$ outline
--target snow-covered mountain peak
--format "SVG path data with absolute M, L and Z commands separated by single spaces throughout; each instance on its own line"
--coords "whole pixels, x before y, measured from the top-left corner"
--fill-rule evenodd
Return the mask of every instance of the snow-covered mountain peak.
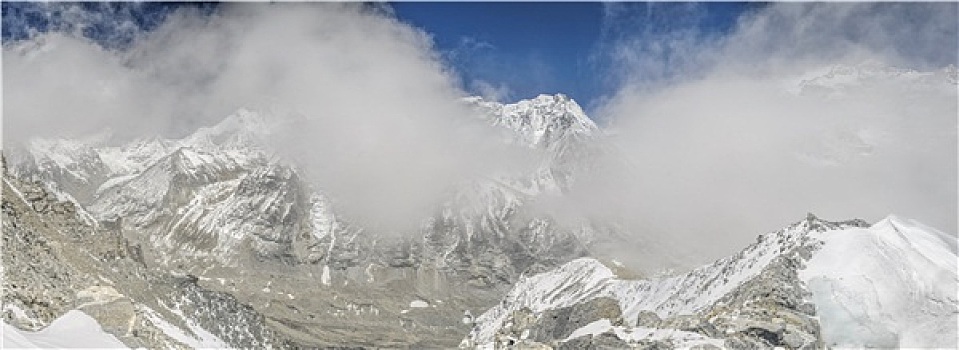
M 547 148 L 566 139 L 588 137 L 596 133 L 598 129 L 597 125 L 589 118 L 583 110 L 574 100 L 563 94 L 550 95 L 542 94 L 532 99 L 524 100 L 509 104 L 487 101 L 477 97 L 465 99 L 465 102 L 474 105 L 489 116 L 491 123 L 517 132 L 526 143 L 533 147 L 542 147 Z
M 198 129 L 193 133 L 180 139 L 151 136 L 139 138 L 123 144 L 115 145 L 116 140 L 111 140 L 112 132 L 106 131 L 86 137 L 71 139 L 56 139 L 36 138 L 29 140 L 24 149 L 13 150 L 10 165 L 12 172 L 24 177 L 45 180 L 60 187 L 65 191 L 71 193 L 83 203 L 88 203 L 107 189 L 136 177 L 152 167 L 169 159 L 171 164 L 185 174 L 201 174 L 213 169 L 224 170 L 263 162 L 267 155 L 262 146 L 271 129 L 260 113 L 246 109 L 240 109 L 216 124 Z
M 816 231 L 817 232 L 823 232 L 831 230 L 838 230 L 857 227 L 862 228 L 868 227 L 871 225 L 863 219 L 855 219 L 844 221 L 828 221 L 820 218 L 812 213 L 807 213 L 806 217 L 804 220 L 792 225 L 791 227 L 799 227 L 799 231 L 804 232 Z
M 182 141 L 187 144 L 198 146 L 220 146 L 241 147 L 260 144 L 270 133 L 272 128 L 261 113 L 249 109 L 241 108 L 214 125 L 197 129 L 194 133 L 186 137 Z
M 182 147 L 174 151 L 170 156 L 170 164 L 174 172 L 192 177 L 213 178 L 220 174 L 235 171 L 240 171 L 240 167 L 229 155 L 221 153 L 208 153 L 188 147 Z

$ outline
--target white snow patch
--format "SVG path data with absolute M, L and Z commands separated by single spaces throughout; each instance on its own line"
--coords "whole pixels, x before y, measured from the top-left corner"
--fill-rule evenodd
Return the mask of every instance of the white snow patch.
M 573 331 L 566 339 L 562 340 L 562 342 L 566 342 L 586 335 L 594 336 L 609 331 L 612 327 L 610 320 L 606 319 L 601 319 L 592 322 Z
M 193 336 L 185 335 L 192 338 L 201 346 L 195 346 L 195 348 L 226 348 L 230 346 L 227 343 L 215 335 L 211 333 L 199 325 L 193 320 L 185 316 L 179 308 L 171 308 L 165 305 L 164 306 L 183 320 L 189 329 Z M 171 332 L 177 332 L 177 330 L 170 329 Z M 170 327 L 174 327 L 171 324 Z
M 722 347 L 724 342 L 722 339 L 717 339 L 706 337 L 696 333 L 671 329 L 662 329 L 642 327 L 633 327 L 613 326 L 610 320 L 606 319 L 601 319 L 592 322 L 575 330 L 565 339 L 560 342 L 567 342 L 580 337 L 587 336 L 594 336 L 612 331 L 618 338 L 629 343 L 635 343 L 642 340 L 663 341 L 668 341 L 673 344 L 676 348 L 688 348 L 699 345 L 710 345 Z
M 372 268 L 375 266 L 371 263 L 365 268 L 364 273 L 366 274 L 368 283 L 372 283 L 375 281 L 375 277 L 372 272 Z
M 2 343 L 0 347 L 7 348 L 129 348 L 114 336 L 104 331 L 96 320 L 82 311 L 72 309 L 52 322 L 45 328 L 36 332 L 24 331 L 3 322 Z
M 330 269 L 328 265 L 324 265 L 321 277 L 321 282 L 323 285 L 330 286 L 331 282 Z
M 165 334 L 171 338 L 193 348 L 212 348 L 217 344 L 206 344 L 203 339 L 185 332 L 181 329 L 168 322 L 153 310 L 146 307 L 143 307 L 144 314 L 151 323 L 158 328 Z
M 672 329 L 663 329 L 640 327 L 629 328 L 621 327 L 613 327 L 613 330 L 617 337 L 627 342 L 637 342 L 641 340 L 662 341 L 669 341 L 676 348 L 691 348 L 695 346 L 710 345 L 714 346 L 718 348 L 723 348 L 724 340 L 706 337 L 696 333 Z
M 140 174 L 131 174 L 118 176 L 107 180 L 101 184 L 95 192 L 98 195 L 109 189 L 113 187 L 129 181 L 135 178 Z

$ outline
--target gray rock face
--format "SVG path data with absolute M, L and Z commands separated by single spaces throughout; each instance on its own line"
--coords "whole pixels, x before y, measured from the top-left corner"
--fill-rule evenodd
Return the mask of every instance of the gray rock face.
M 90 221 L 70 202 L 60 201 L 39 184 L 21 181 L 8 175 L 4 177 L 2 205 L 3 251 L 3 316 L 5 322 L 24 329 L 38 330 L 70 309 L 79 309 L 96 319 L 104 330 L 132 347 L 163 348 L 180 348 L 189 346 L 162 329 L 170 324 L 180 324 L 180 332 L 197 337 L 195 328 L 188 327 L 183 322 L 196 322 L 203 329 L 224 340 L 223 345 L 244 344 L 258 348 L 288 347 L 294 344 L 278 336 L 265 326 L 264 317 L 225 293 L 215 292 L 147 268 L 137 258 L 136 250 L 113 228 Z
M 541 342 L 549 342 L 553 340 L 567 338 L 576 330 L 592 322 L 603 319 L 610 320 L 612 324 L 618 326 L 623 325 L 622 314 L 618 301 L 611 298 L 602 297 L 570 307 L 546 311 L 530 328 L 530 339 Z
M 269 326 L 264 316 L 248 305 L 242 303 L 228 293 L 213 291 L 200 287 L 195 279 L 189 278 L 176 278 L 169 283 L 172 294 L 170 298 L 172 305 L 182 311 L 186 319 L 193 320 L 201 327 L 216 335 L 227 344 L 241 344 L 245 347 L 254 348 L 290 347 L 296 344 L 292 341 L 286 339 Z M 243 325 L 240 330 L 236 325 Z
M 811 295 L 797 275 L 798 265 L 802 263 L 797 252 L 775 258 L 759 276 L 745 283 L 722 299 L 705 313 L 710 316 L 709 323 L 713 329 L 721 330 L 725 335 L 727 348 L 782 347 L 796 349 L 823 348 L 819 324 L 816 319 L 815 306 L 809 302 Z M 705 333 L 700 329 L 696 329 L 700 333 Z
M 2 252 L 4 275 L 3 283 L 4 321 L 26 329 L 35 330 L 44 326 L 61 314 L 74 307 L 75 293 L 79 287 L 97 283 L 95 277 L 83 272 L 83 268 L 62 263 L 61 257 L 69 247 L 88 232 L 82 222 L 78 220 L 70 204 L 58 202 L 38 186 L 25 184 L 22 191 L 13 186 L 21 184 L 16 179 L 4 178 L 2 210 L 3 239 Z M 108 236 L 100 250 L 107 255 L 119 255 L 119 251 L 111 249 Z M 53 237 L 38 232 L 57 233 Z
M 624 325 L 619 302 L 611 298 L 602 297 L 569 307 L 548 310 L 537 316 L 529 309 L 523 309 L 512 312 L 502 328 L 498 331 L 496 344 L 515 348 L 530 347 L 563 348 L 608 348 L 620 344 L 619 348 L 628 347 L 626 343 L 617 338 L 583 336 L 564 342 L 574 331 L 595 321 L 604 320 L 610 320 L 611 325 L 620 326 Z
M 659 327 L 662 320 L 655 312 L 644 310 L 640 311 L 636 321 L 636 325 L 646 327 L 655 328 Z

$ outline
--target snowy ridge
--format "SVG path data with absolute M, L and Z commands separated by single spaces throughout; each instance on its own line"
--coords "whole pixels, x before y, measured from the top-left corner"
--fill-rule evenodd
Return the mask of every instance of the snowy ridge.
M 504 297 L 503 302 L 480 315 L 476 320 L 477 327 L 468 336 L 469 343 L 479 345 L 489 344 L 493 341 L 496 333 L 503 325 L 512 312 L 524 308 L 529 308 L 535 315 L 550 309 L 566 307 L 603 296 L 608 283 L 615 280 L 615 274 L 596 259 L 589 258 L 580 258 L 563 265 L 553 270 L 525 278 L 517 282 L 508 294 Z
M 467 98 L 466 102 L 474 105 L 487 114 L 491 124 L 516 132 L 522 142 L 532 147 L 550 148 L 571 138 L 582 137 L 587 137 L 598 132 L 598 127 L 585 113 L 576 102 L 563 94 L 549 95 L 544 94 L 529 100 L 524 100 L 511 104 L 504 104 L 496 102 L 485 101 L 478 97 Z
M 757 241 L 736 254 L 678 276 L 640 281 L 616 281 L 612 283 L 609 292 L 614 298 L 621 300 L 625 318 L 634 320 L 641 310 L 653 311 L 661 317 L 696 313 L 710 306 L 747 281 L 755 277 L 776 258 L 798 247 L 810 246 L 816 242 L 808 233 L 819 230 L 836 230 L 865 224 L 858 221 L 843 223 L 830 223 L 810 215 L 807 219 L 775 232 L 760 236 Z
M 549 310 L 577 305 L 600 297 L 611 297 L 619 302 L 627 328 L 617 330 L 618 335 L 635 326 L 640 312 L 652 311 L 662 318 L 696 314 L 707 309 L 748 281 L 756 277 L 777 257 L 803 249 L 814 252 L 808 268 L 801 272 L 801 277 L 811 287 L 817 307 L 824 310 L 821 320 L 827 344 L 842 346 L 931 346 L 954 345 L 955 337 L 942 343 L 927 343 L 936 332 L 955 331 L 957 301 L 956 296 L 956 237 L 906 221 L 890 217 L 868 228 L 860 221 L 833 223 L 810 217 L 779 231 L 760 236 L 756 242 L 739 253 L 678 276 L 640 280 L 620 280 L 603 264 L 591 258 L 579 259 L 547 272 L 526 278 L 517 283 L 500 304 L 477 318 L 476 326 L 465 341 L 471 344 L 490 344 L 511 313 L 521 309 L 529 309 L 534 316 Z M 862 295 L 873 295 L 870 305 L 862 305 L 858 298 Z M 847 324 L 853 320 L 858 333 L 849 331 Z
M 191 135 L 181 139 L 166 139 L 158 137 L 141 138 L 119 146 L 109 145 L 110 131 L 79 139 L 32 139 L 24 150 L 10 161 L 11 170 L 19 175 L 33 175 L 49 181 L 62 182 L 60 178 L 48 178 L 54 174 L 65 174 L 79 182 L 100 187 L 106 180 L 141 173 L 157 162 L 184 148 L 203 153 L 224 152 L 241 164 L 254 162 L 265 156 L 259 146 L 271 129 L 258 113 L 241 108 L 216 125 L 201 128 Z M 102 190 L 113 186 L 103 186 Z
M 161 202 L 169 196 L 175 183 L 200 183 L 218 178 L 231 176 L 232 174 L 240 171 L 238 164 L 231 158 L 222 154 L 208 154 L 184 147 L 180 148 L 153 164 L 139 175 L 114 177 L 116 184 L 107 190 L 102 191 L 90 206 L 91 210 L 102 220 L 112 221 L 117 218 L 130 216 L 140 224 L 148 221 L 151 210 L 162 206 Z
M 141 172 L 160 159 L 174 152 L 179 146 L 177 142 L 156 137 L 151 138 L 140 139 L 121 147 L 109 147 L 97 148 L 97 152 L 100 158 L 107 166 L 115 177 L 130 176 Z M 109 186 L 101 185 L 101 187 L 108 188 Z
M 38 179 L 58 187 L 54 193 L 82 195 L 82 200 L 74 200 L 99 220 L 116 223 L 120 218 L 123 226 L 136 229 L 154 244 L 190 257 L 213 256 L 225 263 L 232 261 L 233 249 L 246 236 L 255 233 L 270 238 L 272 230 L 263 230 L 266 225 L 251 209 L 261 209 L 266 217 L 278 211 L 289 213 L 294 203 L 277 203 L 288 200 L 289 188 L 276 188 L 275 192 L 254 190 L 259 186 L 248 182 L 266 181 L 280 174 L 270 167 L 263 141 L 271 129 L 258 113 L 243 108 L 216 124 L 201 128 L 183 139 L 145 138 L 118 146 L 108 145 L 109 133 L 76 140 L 33 140 L 23 154 L 11 163 L 11 169 L 26 178 Z M 213 251 L 197 247 L 211 245 Z M 183 233 L 190 233 L 182 237 L 174 237 Z M 286 178 L 293 176 L 286 170 Z
M 260 113 L 247 109 L 241 108 L 218 123 L 212 126 L 200 128 L 180 142 L 184 145 L 189 145 L 198 149 L 208 151 L 223 151 L 239 159 L 243 165 L 260 157 L 265 157 L 261 149 L 267 139 L 277 125 L 268 122 Z M 255 157 L 246 158 L 251 155 Z
M 91 183 L 103 170 L 104 164 L 95 149 L 88 146 L 89 140 L 55 140 L 35 139 L 30 141 L 30 147 L 36 160 L 36 166 L 39 171 L 57 171 L 79 183 Z

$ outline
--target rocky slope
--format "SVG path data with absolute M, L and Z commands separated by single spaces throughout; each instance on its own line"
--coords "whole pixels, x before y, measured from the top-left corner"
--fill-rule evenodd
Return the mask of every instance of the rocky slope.
M 130 347 L 171 348 L 222 346 L 237 344 L 267 348 L 284 347 L 290 344 L 266 326 L 264 317 L 228 294 L 200 287 L 193 276 L 176 275 L 147 267 L 140 246 L 130 244 L 116 227 L 98 224 L 72 202 L 60 200 L 39 183 L 25 182 L 11 176 L 5 176 L 3 182 L 2 220 L 3 238 L 3 323 L 27 330 L 40 330 L 71 312 L 81 312 L 93 318 L 103 330 Z
M 959 304 L 956 293 L 956 237 L 893 216 L 871 226 L 862 221 L 830 222 L 811 216 L 782 230 L 758 236 L 757 241 L 737 254 L 680 275 L 638 280 L 622 279 L 600 262 L 589 258 L 578 259 L 556 269 L 520 280 L 499 305 L 477 317 L 474 329 L 462 343 L 463 347 L 547 346 L 560 348 L 699 347 L 751 348 L 784 347 L 788 348 L 855 347 L 955 347 L 956 341 L 955 325 Z

